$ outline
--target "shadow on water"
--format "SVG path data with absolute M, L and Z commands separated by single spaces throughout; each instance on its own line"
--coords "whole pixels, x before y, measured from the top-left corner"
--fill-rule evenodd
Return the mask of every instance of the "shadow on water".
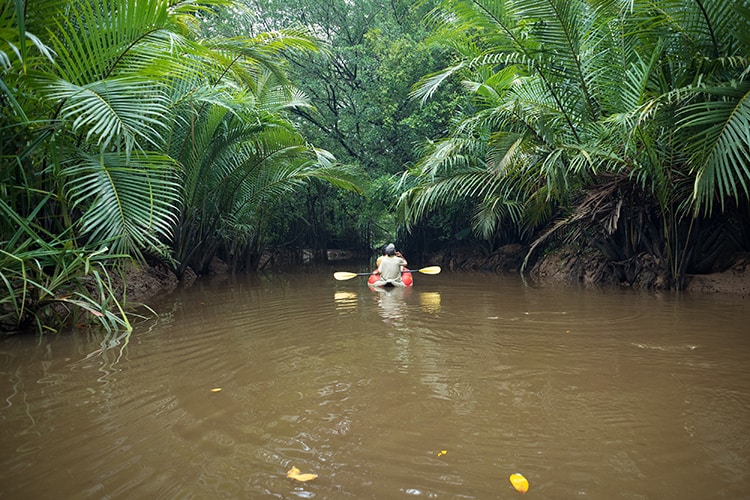
M 158 318 L 138 325 L 132 335 L 103 350 L 102 338 L 85 333 L 37 338 L 7 337 L 0 345 L 0 441 L 2 445 L 0 492 L 7 498 L 262 498 L 389 498 L 411 496 L 482 499 L 515 495 L 508 476 L 519 471 L 531 481 L 528 495 L 540 498 L 740 498 L 750 490 L 750 335 L 750 310 L 741 299 L 528 285 L 515 276 L 448 273 L 432 276 L 416 275 L 414 288 L 379 291 L 368 288 L 364 279 L 334 281 L 330 268 L 303 272 L 201 281 L 157 303 Z M 285 477 L 292 465 L 319 476 L 306 484 Z

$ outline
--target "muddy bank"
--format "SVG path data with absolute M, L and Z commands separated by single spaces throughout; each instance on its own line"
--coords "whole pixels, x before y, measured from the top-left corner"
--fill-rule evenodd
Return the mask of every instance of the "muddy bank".
M 125 297 L 127 303 L 132 306 L 152 303 L 156 298 L 171 294 L 181 284 L 175 274 L 165 266 L 161 265 L 153 267 L 130 264 L 124 270 L 120 276 L 114 274 L 112 278 L 115 282 L 114 291 L 117 297 L 123 297 L 123 279 L 127 286 Z
M 187 269 L 181 279 L 170 269 L 162 264 L 153 266 L 130 264 L 120 273 L 113 273 L 114 289 L 116 296 L 123 297 L 123 279 L 127 287 L 125 297 L 127 303 L 132 307 L 148 305 L 161 298 L 172 293 L 178 287 L 190 287 L 199 277 L 191 268 Z M 292 252 L 264 253 L 258 260 L 258 270 L 267 270 L 287 267 L 295 264 L 310 262 L 326 254 L 313 255 L 308 251 L 301 250 Z M 219 258 L 214 258 L 209 267 L 209 272 L 204 276 L 227 276 L 231 271 L 228 265 Z
M 528 266 L 525 273 L 535 283 L 558 282 L 579 285 L 603 287 L 612 286 L 640 289 L 662 290 L 669 287 L 663 263 L 653 256 L 645 254 L 622 262 L 610 262 L 594 249 L 574 249 L 566 248 L 549 252 Z M 424 256 L 422 261 L 443 266 L 447 270 L 507 272 L 520 272 L 528 249 L 521 245 L 506 245 L 489 254 L 476 248 L 459 248 L 447 249 Z M 731 265 L 725 272 L 688 276 L 685 291 L 689 293 L 706 293 L 750 296 L 750 254 L 739 254 L 733 257 Z
M 557 251 L 544 256 L 531 270 L 529 276 L 537 282 L 554 281 L 600 286 L 623 286 L 639 289 L 663 290 L 669 287 L 663 263 L 651 255 L 642 255 L 627 261 L 614 263 L 606 260 L 597 252 L 588 252 L 576 253 L 568 251 Z M 729 294 L 743 296 L 750 296 L 750 254 L 741 254 L 734 257 L 732 264 L 726 271 L 708 274 L 695 274 L 687 276 L 684 292 L 692 293 Z
M 600 287 L 605 286 L 630 287 L 636 289 L 666 289 L 666 284 L 661 263 L 652 256 L 646 255 L 624 262 L 615 263 L 609 262 L 595 250 L 564 250 L 560 249 L 545 255 L 529 268 L 526 274 L 535 283 L 555 282 Z M 476 271 L 501 273 L 520 272 L 527 250 L 523 245 L 515 244 L 504 246 L 489 254 L 477 248 L 452 248 L 422 256 L 421 261 L 423 265 L 440 265 L 447 271 Z M 189 286 L 198 278 L 192 271 L 188 271 L 181 281 L 167 267 L 137 267 L 131 266 L 125 274 L 127 282 L 127 302 L 135 304 L 146 304 L 171 293 L 179 286 Z M 750 253 L 735 256 L 732 266 L 724 272 L 689 276 L 685 291 L 691 293 L 729 294 L 750 297 Z M 339 251 L 313 253 L 307 252 L 300 253 L 304 258 L 299 260 L 289 255 L 265 255 L 261 261 L 265 269 L 302 264 L 320 260 L 335 260 L 360 259 L 362 257 Z M 216 258 L 211 267 L 210 275 L 221 275 L 228 272 L 227 266 Z
M 728 294 L 739 295 L 745 297 L 750 297 L 750 255 L 743 258 L 728 270 L 723 272 L 704 275 L 693 275 L 689 277 L 690 280 L 687 286 L 687 291 L 697 293 Z

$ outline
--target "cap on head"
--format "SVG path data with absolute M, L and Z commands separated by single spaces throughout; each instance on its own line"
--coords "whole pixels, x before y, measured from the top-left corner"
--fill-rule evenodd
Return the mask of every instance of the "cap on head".
M 396 251 L 395 249 L 395 245 L 393 244 L 388 244 L 385 248 L 385 253 L 388 255 L 394 255 Z

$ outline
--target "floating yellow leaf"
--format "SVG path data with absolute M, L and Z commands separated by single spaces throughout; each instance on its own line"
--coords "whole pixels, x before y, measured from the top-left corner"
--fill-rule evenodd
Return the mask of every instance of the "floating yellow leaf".
M 522 475 L 518 473 L 513 473 L 515 474 L 510 475 L 509 479 L 514 488 L 521 493 L 526 493 L 529 488 L 529 483 L 527 479 Z
M 294 479 L 298 481 L 304 482 L 312 480 L 318 477 L 317 474 L 301 474 L 299 469 L 293 466 L 287 473 L 287 477 Z
M 439 457 L 447 454 L 447 450 L 442 450 L 436 455 Z
M 216 387 L 217 388 L 213 388 L 212 387 L 211 392 L 218 392 L 222 391 L 222 388 Z

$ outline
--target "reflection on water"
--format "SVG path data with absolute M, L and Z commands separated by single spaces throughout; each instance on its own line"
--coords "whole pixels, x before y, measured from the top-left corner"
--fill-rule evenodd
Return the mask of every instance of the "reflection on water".
M 385 323 L 391 326 L 401 326 L 407 310 L 407 304 L 406 299 L 411 295 L 412 287 L 370 287 L 370 290 L 378 296 L 379 311 Z
M 334 300 L 336 307 L 336 309 L 342 312 L 348 312 L 357 309 L 358 305 L 358 294 L 354 292 L 348 291 L 334 291 Z
M 421 308 L 424 312 L 431 313 L 436 313 L 440 311 L 441 301 L 440 292 L 435 291 L 431 292 L 419 292 L 419 301 Z
M 411 496 L 434 498 L 502 498 L 516 496 L 507 476 L 518 471 L 531 481 L 529 494 L 538 498 L 743 498 L 750 489 L 750 338 L 747 334 L 750 312 L 743 299 L 526 286 L 515 276 L 443 273 L 438 276 L 415 276 L 414 288 L 373 291 L 361 282 L 336 282 L 327 271 L 202 282 L 158 304 L 159 319 L 139 325 L 127 341 L 102 350 L 102 337 L 84 332 L 39 338 L 9 337 L 0 342 L 0 444 L 0 495 L 4 498 L 389 498 Z M 292 465 L 319 478 L 300 484 L 285 475 Z
M 425 313 L 440 313 L 441 299 L 439 291 L 425 292 L 413 292 L 412 287 L 400 288 L 384 288 L 372 287 L 371 290 L 378 295 L 378 303 L 380 307 L 380 313 L 383 318 L 385 323 L 394 326 L 398 326 L 402 324 L 402 320 L 405 315 L 409 313 L 410 307 L 409 297 L 414 293 L 417 293 L 421 311 Z

